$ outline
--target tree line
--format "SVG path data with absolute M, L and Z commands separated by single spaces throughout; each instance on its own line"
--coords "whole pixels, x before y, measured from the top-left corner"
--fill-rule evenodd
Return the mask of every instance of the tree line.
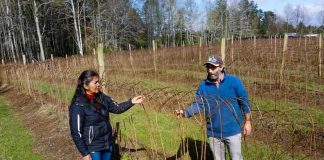
M 285 32 L 296 32 L 302 34 L 323 32 L 324 28 L 324 9 L 319 15 L 322 20 L 322 26 L 305 26 L 305 9 L 301 5 L 293 9 L 289 4 L 285 8 L 285 17 L 280 17 L 272 11 L 262 11 L 254 1 L 240 0 L 229 3 L 227 0 L 206 1 L 202 9 L 195 0 L 77 0 L 2 0 L 0 4 L 0 57 L 7 62 L 16 62 L 21 60 L 24 54 L 28 61 L 43 61 L 52 54 L 56 57 L 77 54 L 81 55 L 91 54 L 99 43 L 103 43 L 105 52 L 127 49 L 130 47 L 134 49 L 152 47 L 152 39 L 156 42 L 158 46 L 170 47 L 182 45 L 190 45 L 198 43 L 200 39 L 206 43 L 213 43 L 224 37 L 244 38 L 254 36 L 268 36 L 281 34 Z

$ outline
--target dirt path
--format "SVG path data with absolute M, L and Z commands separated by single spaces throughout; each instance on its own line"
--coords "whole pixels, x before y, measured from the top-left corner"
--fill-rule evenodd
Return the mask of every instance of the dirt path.
M 47 112 L 44 106 L 49 106 L 53 105 L 49 101 L 42 104 L 38 101 L 35 101 L 33 97 L 25 94 L 20 93 L 19 90 L 9 86 L 2 85 L 0 88 L 0 95 L 4 97 L 8 103 L 13 109 L 19 115 L 23 121 L 25 126 L 29 128 L 32 132 L 32 134 L 37 138 L 37 142 L 33 149 L 36 153 L 40 153 L 45 159 L 49 160 L 53 160 L 62 159 L 71 160 L 80 159 L 79 154 L 74 146 L 69 134 L 69 130 L 68 126 L 62 125 L 60 121 L 56 117 L 51 114 L 55 113 Z

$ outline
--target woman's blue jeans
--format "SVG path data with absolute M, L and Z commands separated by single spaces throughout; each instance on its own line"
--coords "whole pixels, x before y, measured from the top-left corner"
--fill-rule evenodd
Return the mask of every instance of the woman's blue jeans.
M 110 160 L 112 156 L 112 151 L 113 151 L 112 147 L 113 149 L 112 145 L 110 145 L 108 150 L 104 150 L 92 152 L 90 153 L 92 160 Z

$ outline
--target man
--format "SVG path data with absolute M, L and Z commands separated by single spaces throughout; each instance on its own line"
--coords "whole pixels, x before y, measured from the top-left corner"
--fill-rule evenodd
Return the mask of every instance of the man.
M 236 76 L 225 73 L 222 58 L 217 54 L 209 57 L 206 63 L 204 64 L 207 70 L 208 75 L 206 79 L 201 82 L 196 93 L 196 99 L 191 106 L 185 109 L 175 110 L 177 117 L 190 117 L 201 112 L 205 115 L 206 121 L 207 133 L 209 140 L 211 149 L 216 160 L 225 160 L 225 146 L 228 146 L 231 159 L 234 160 L 241 160 L 243 159 L 241 151 L 241 132 L 243 129 L 243 134 L 250 135 L 252 128 L 251 122 L 252 120 L 250 113 L 250 101 L 248 100 L 248 96 L 240 79 Z M 243 113 L 245 118 L 245 124 L 243 125 Z

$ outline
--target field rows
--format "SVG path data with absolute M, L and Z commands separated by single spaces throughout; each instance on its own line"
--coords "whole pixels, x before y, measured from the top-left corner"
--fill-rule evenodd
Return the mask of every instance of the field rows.
M 255 159 L 288 159 L 302 158 L 316 159 L 316 156 L 324 154 L 324 137 L 322 137 L 324 116 L 323 110 L 324 104 L 324 79 L 317 75 L 317 65 L 318 59 L 315 41 L 308 41 L 306 47 L 300 44 L 299 39 L 289 40 L 288 51 L 285 58 L 284 77 L 281 84 L 280 77 L 281 54 L 282 40 L 277 41 L 277 53 L 274 55 L 274 47 L 269 40 L 259 40 L 255 48 L 250 41 L 242 41 L 242 45 L 236 44 L 232 54 L 230 44 L 227 49 L 226 66 L 227 72 L 237 75 L 242 79 L 246 87 L 253 105 L 254 133 L 252 137 L 248 137 L 245 142 L 246 157 L 253 155 Z M 174 110 L 191 104 L 197 84 L 206 77 L 205 69 L 202 65 L 204 58 L 219 49 L 219 45 L 203 46 L 203 47 L 192 46 L 181 48 L 159 49 L 156 54 L 156 63 L 154 63 L 153 52 L 149 50 L 140 50 L 130 53 L 126 51 L 106 54 L 105 58 L 106 66 L 106 71 L 102 80 L 106 92 L 119 101 L 125 100 L 137 94 L 142 94 L 148 97 L 144 106 L 136 106 L 128 112 L 112 117 L 113 122 L 119 122 L 123 140 L 139 144 L 150 150 L 153 155 L 162 157 L 171 156 L 179 151 L 181 139 L 186 139 L 192 142 L 199 142 L 200 146 L 205 144 L 204 124 L 204 120 L 197 117 L 189 120 L 179 121 L 172 114 Z M 96 56 L 91 55 L 83 57 L 60 58 L 42 63 L 31 64 L 27 66 L 19 65 L 8 65 L 1 69 L 1 79 L 18 86 L 28 93 L 34 90 L 55 98 L 67 105 L 60 110 L 67 113 L 67 107 L 74 92 L 77 77 L 83 70 L 91 68 L 96 69 L 98 64 Z M 198 57 L 199 49 L 202 55 L 200 63 Z M 155 72 L 154 64 L 157 64 Z

